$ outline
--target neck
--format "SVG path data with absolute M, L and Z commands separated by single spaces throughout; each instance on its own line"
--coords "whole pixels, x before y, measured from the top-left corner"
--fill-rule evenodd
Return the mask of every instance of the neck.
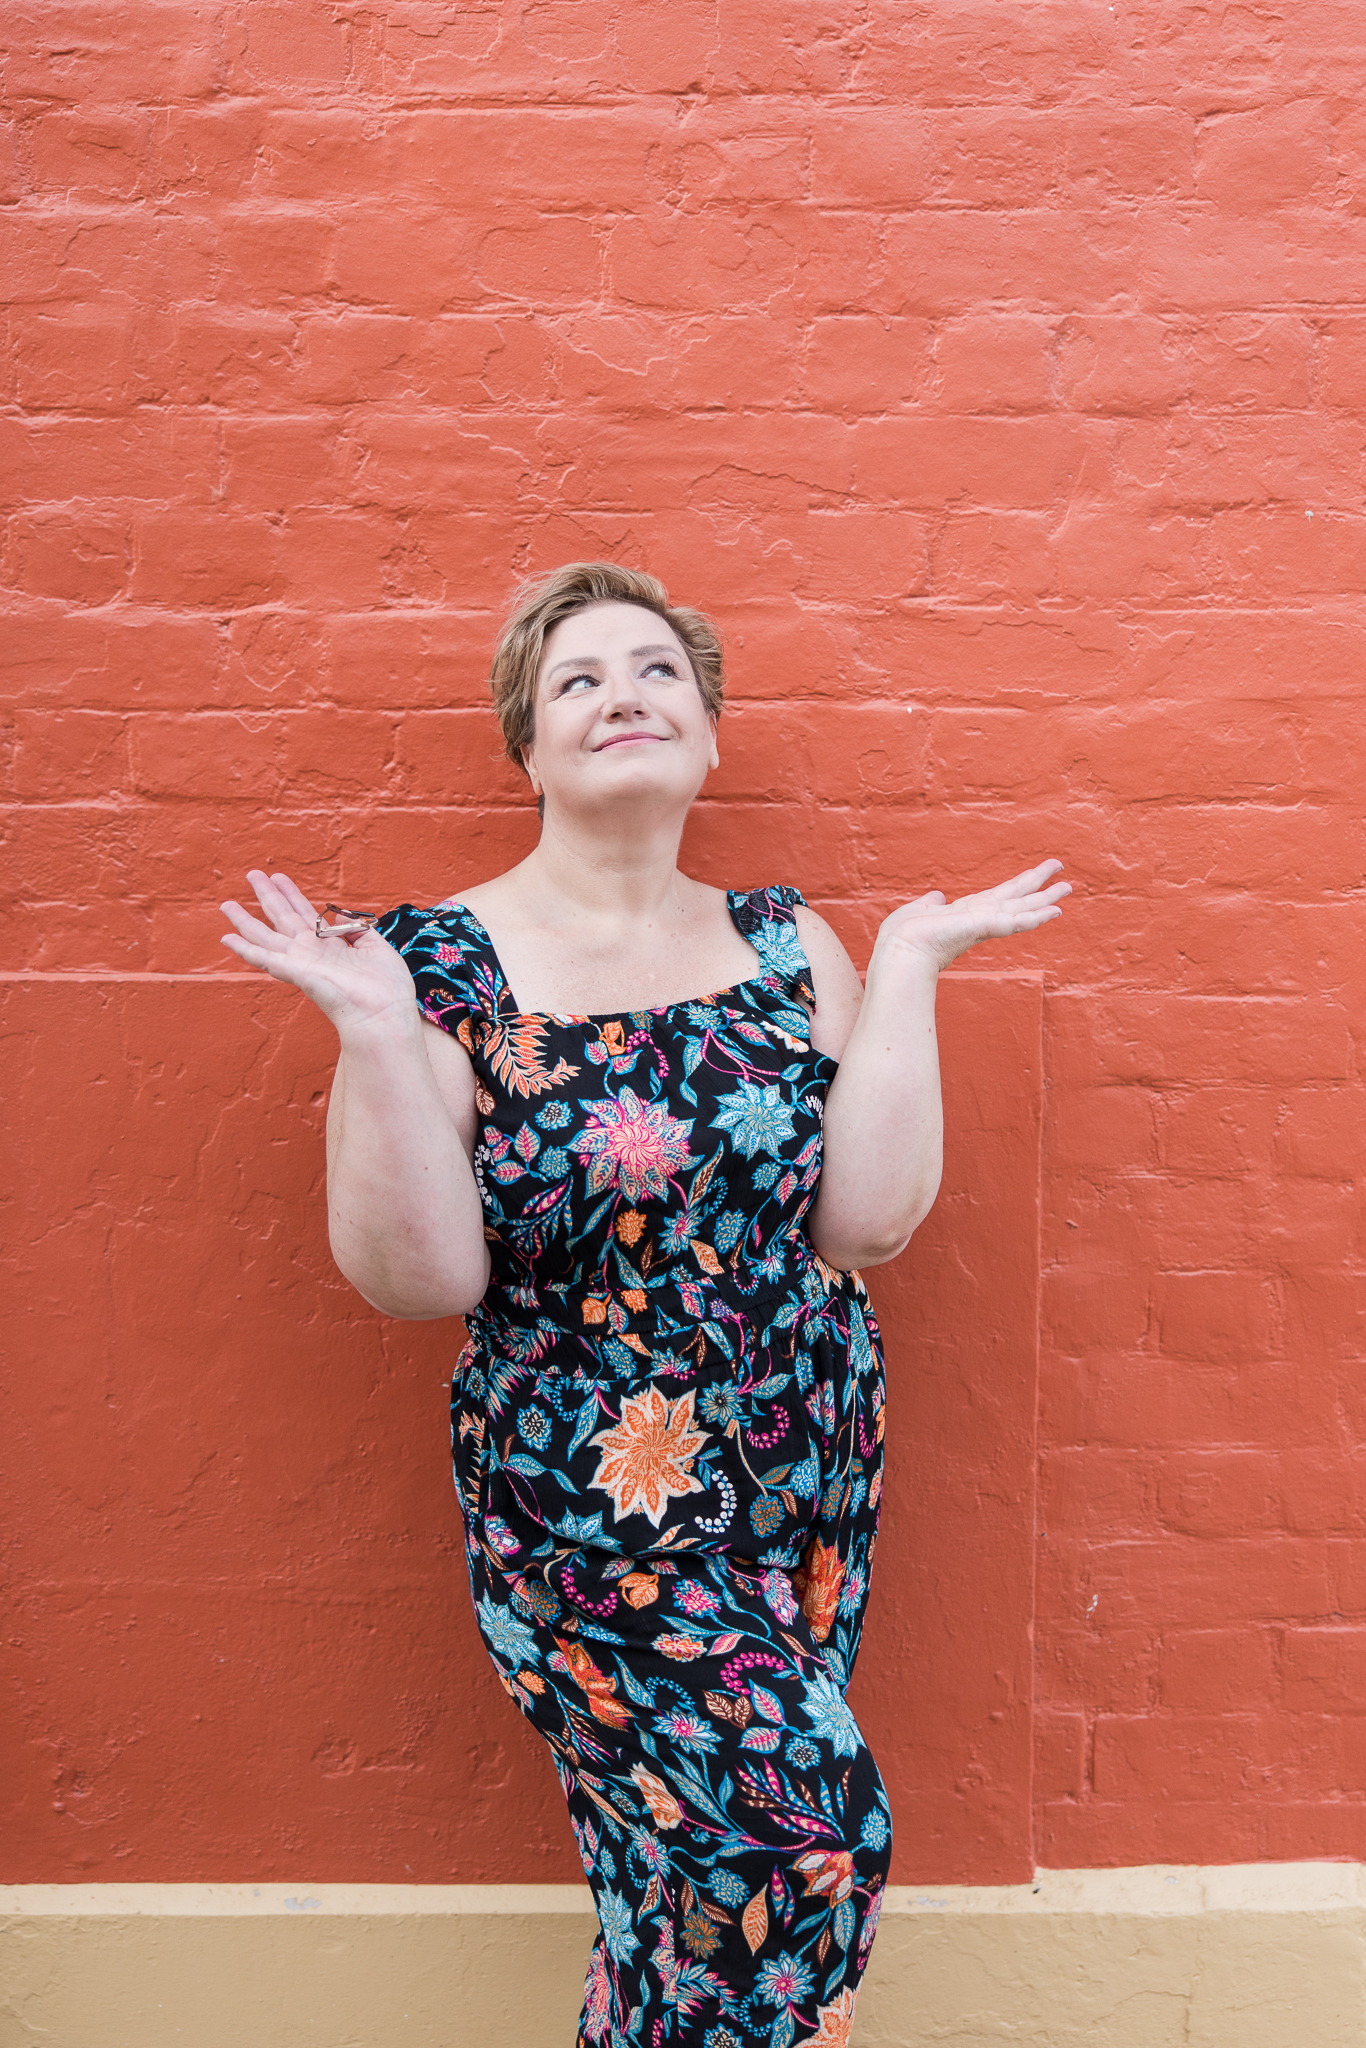
M 640 815 L 581 818 L 547 807 L 539 844 L 517 870 L 525 885 L 535 892 L 540 913 L 585 914 L 610 919 L 651 919 L 680 909 L 677 858 L 686 814 Z

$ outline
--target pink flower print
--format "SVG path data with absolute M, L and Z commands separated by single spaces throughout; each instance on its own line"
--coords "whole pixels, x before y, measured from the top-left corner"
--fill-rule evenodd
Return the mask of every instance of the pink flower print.
M 688 1615 L 703 1616 L 716 1612 L 720 1606 L 719 1596 L 694 1581 L 685 1581 L 678 1589 L 676 1598 L 679 1604 Z
M 599 1941 L 592 1953 L 585 1988 L 584 2032 L 588 2041 L 597 2045 L 605 2040 L 611 2024 L 612 1988 L 607 1972 L 604 1945 Z
M 693 1124 L 671 1117 L 661 1105 L 642 1102 L 630 1087 L 624 1087 L 616 1099 L 607 1099 L 593 1109 L 586 1129 L 574 1138 L 572 1148 L 588 1163 L 587 1188 L 593 1195 L 616 1188 L 632 1206 L 650 1198 L 661 1199 L 667 1195 L 670 1175 L 694 1161 L 687 1147 Z
M 636 1512 L 643 1513 L 657 1529 L 670 1499 L 705 1490 L 690 1468 L 707 1441 L 707 1433 L 695 1427 L 692 1390 L 673 1403 L 654 1385 L 637 1395 L 623 1397 L 620 1422 L 588 1439 L 591 1444 L 602 1448 L 599 1465 L 589 1484 L 610 1494 L 618 1521 Z

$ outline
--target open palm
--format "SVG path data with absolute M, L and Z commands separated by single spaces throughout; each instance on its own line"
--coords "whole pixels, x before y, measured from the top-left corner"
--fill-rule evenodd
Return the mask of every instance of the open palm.
M 1062 861 L 1051 859 L 991 889 L 952 900 L 936 889 L 900 907 L 883 922 L 879 937 L 902 951 L 927 957 L 939 970 L 984 939 L 1030 932 L 1061 915 L 1060 900 L 1071 892 L 1070 883 L 1049 880 L 1062 869 Z
M 220 906 L 235 931 L 224 935 L 221 942 L 247 964 L 293 986 L 310 998 L 338 1029 L 371 1024 L 415 1004 L 413 979 L 404 958 L 373 930 L 367 930 L 351 943 L 335 934 L 317 935 L 317 910 L 286 874 L 251 870 L 247 875 L 267 923 L 231 899 Z

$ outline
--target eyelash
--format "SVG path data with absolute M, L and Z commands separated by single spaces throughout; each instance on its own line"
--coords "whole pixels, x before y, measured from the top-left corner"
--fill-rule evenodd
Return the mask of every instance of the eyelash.
M 642 673 L 647 674 L 656 669 L 662 669 L 673 681 L 678 679 L 678 668 L 665 658 L 659 657 L 650 661 Z M 574 685 L 581 681 L 597 683 L 598 677 L 590 672 L 581 672 L 565 679 L 559 693 L 561 695 L 567 694 Z

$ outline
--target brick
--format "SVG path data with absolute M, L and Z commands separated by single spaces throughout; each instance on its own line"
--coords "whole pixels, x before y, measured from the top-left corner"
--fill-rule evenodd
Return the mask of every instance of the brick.
M 128 592 L 133 558 L 132 538 L 126 518 L 84 509 L 76 514 L 53 510 L 22 515 L 11 522 L 9 548 L 15 582 L 21 591 L 80 605 L 104 605 Z
M 260 419 L 244 418 L 231 419 L 223 428 L 222 449 L 225 494 L 236 510 L 245 513 L 287 513 L 298 505 L 334 502 L 342 495 L 343 465 L 337 424 L 327 416 L 310 415 L 294 418 L 276 415 Z
M 128 772 L 126 722 L 119 714 L 67 709 L 39 711 L 20 709 L 14 717 L 11 792 L 22 801 L 65 801 L 73 798 L 97 800 L 114 796 L 126 788 Z
M 1225 408 L 1259 412 L 1306 408 L 1311 402 L 1311 358 L 1316 338 L 1308 322 L 1285 314 L 1229 315 L 1200 326 L 1190 337 L 1190 396 L 1198 409 Z
M 1169 1172 L 1208 1177 L 1245 1174 L 1270 1167 L 1275 1135 L 1284 1113 L 1284 1099 L 1277 1090 L 1214 1087 L 1190 1092 L 1167 1092 L 1157 1099 L 1157 1146 L 1163 1167 Z
M 334 268 L 334 246 L 342 239 L 332 219 L 315 208 L 285 208 L 243 204 L 225 211 L 220 241 L 219 293 L 222 297 L 264 307 L 289 305 L 301 298 L 321 294 L 332 280 Z M 343 260 L 336 254 L 336 270 L 340 274 Z
M 928 587 L 928 551 L 925 521 L 917 514 L 899 511 L 859 511 L 809 512 L 803 525 L 801 551 L 803 566 L 802 587 L 805 594 L 829 600 L 848 590 L 857 578 L 877 598 L 896 598 L 923 591 Z
M 747 106 L 738 122 L 727 108 L 700 108 L 674 139 L 663 138 L 652 148 L 648 166 L 656 196 L 691 212 L 716 203 L 766 205 L 803 200 L 808 190 L 811 142 L 800 126 L 776 126 L 772 133 L 756 126 Z M 603 194 L 606 205 L 614 205 L 624 180 L 631 180 L 639 166 L 639 142 L 633 138 L 631 152 Z
M 744 306 L 761 312 L 775 295 L 791 288 L 797 273 L 797 251 L 788 234 L 762 217 L 752 222 L 722 214 L 626 220 L 610 230 L 604 281 L 623 305 L 712 313 Z M 564 270 L 564 285 L 555 295 L 564 301 L 595 295 L 599 288 L 596 260 L 584 244 L 582 260 Z M 524 246 L 504 241 L 494 244 L 487 260 L 496 273 L 498 264 L 519 265 Z M 516 273 L 524 282 L 541 274 L 534 262 Z
M 152 348 L 153 387 L 158 398 L 183 404 L 258 407 L 293 397 L 298 327 L 291 315 L 236 312 L 198 303 L 186 303 L 157 328 Z
M 1164 1454 L 1198 1442 L 1294 1441 L 1319 1445 L 1338 1438 L 1342 1392 L 1321 1362 L 1315 1363 L 1304 1347 L 1288 1346 L 1288 1356 L 1217 1367 L 1166 1361 L 1149 1354 L 1122 1356 L 1101 1331 L 1094 1345 L 1074 1360 L 1063 1359 L 1049 1343 L 1041 1391 L 1041 1411 L 1048 1440 L 1153 1446 Z
M 264 517 L 243 517 L 221 512 L 179 508 L 173 512 L 146 510 L 135 521 L 135 554 L 130 593 L 140 602 L 225 610 L 266 602 L 282 594 L 283 582 L 277 562 L 278 542 Z
M 1019 315 L 969 316 L 945 323 L 937 330 L 934 351 L 938 406 L 945 412 L 966 414 L 1032 412 L 1051 409 L 1053 404 L 1055 327 L 1048 320 Z
M 1151 1456 L 1141 1451 L 1104 1450 L 1089 1446 L 1046 1449 L 1040 1458 L 1038 1511 L 1042 1523 L 1051 1530 L 1090 1531 L 1107 1540 L 1121 1534 L 1143 1535 L 1157 1528 L 1157 1491 L 1160 1481 Z
M 832 112 L 817 127 L 813 135 L 811 196 L 821 205 L 869 207 L 899 212 L 917 206 L 928 196 L 932 177 L 932 152 L 927 121 L 906 108 L 866 108 Z
M 1275 1302 L 1270 1278 L 1254 1271 L 1171 1273 L 1158 1275 L 1153 1286 L 1158 1340 L 1163 1355 L 1208 1364 L 1235 1363 L 1246 1358 L 1265 1355 L 1272 1345 L 1275 1331 Z
M 1069 492 L 1081 474 L 1091 445 L 1086 433 L 1065 423 L 1046 419 L 966 418 L 951 420 L 906 417 L 854 424 L 852 431 L 857 486 L 866 495 L 941 513 L 946 500 L 1002 510 L 1047 508 Z M 1054 630 L 1055 643 L 1064 636 Z
M 140 356 L 137 314 L 132 303 L 116 301 L 110 305 L 56 305 L 26 322 L 15 353 L 16 395 L 23 406 L 34 409 L 67 408 L 81 412 L 121 413 L 154 395 Z
M 1136 1172 L 1150 1170 L 1157 1165 L 1160 1098 L 1151 1090 L 1134 1086 L 1061 1089 L 1053 1092 L 1044 1133 L 1050 1179 L 1053 1171 L 1093 1165 L 1099 1159 L 1116 1162 L 1124 1169 Z
M 1322 1715 L 1228 1713 L 1220 1715 L 1186 1714 L 1137 1718 L 1102 1715 L 1096 1720 L 1094 1779 L 1097 1794 L 1105 1798 L 1131 1796 L 1140 1782 L 1161 1789 L 1162 1797 L 1226 1804 L 1242 1797 L 1303 1797 L 1323 1781 L 1337 1782 L 1345 1759 L 1341 1724 Z
M 1366 1147 L 1366 1115 L 1359 1092 L 1348 1087 L 1292 1091 L 1285 1099 L 1275 1126 L 1275 1161 L 1284 1173 L 1342 1183 L 1353 1180 Z
M 1081 1582 L 1068 1578 L 1065 1600 L 1056 1597 L 1060 1590 L 1051 1577 L 1040 1598 L 1037 1661 L 1039 1706 L 1061 1713 L 1079 1701 L 1111 1712 L 1140 1711 L 1155 1704 L 1158 1643 L 1153 1626 L 1117 1628 L 1109 1617 L 1100 1625 L 1081 1625 L 1092 1596 Z
M 63 0 L 61 7 L 29 6 L 14 16 L 7 67 L 7 90 L 16 101 L 91 106 L 124 101 L 165 103 L 202 98 L 216 89 L 220 78 L 215 42 L 198 7 L 155 0 L 147 7 L 148 29 L 146 35 L 129 35 L 127 21 L 114 21 L 100 0 Z
M 602 239 L 592 224 L 572 216 L 548 216 L 524 228 L 493 228 L 481 239 L 473 262 L 479 285 L 496 296 L 539 305 L 577 301 L 599 295 L 602 264 Z
M 1283 1527 L 1285 1522 L 1281 1474 L 1274 1451 L 1227 1450 L 1180 1453 L 1165 1461 L 1156 1492 L 1161 1521 L 1168 1527 L 1190 1535 L 1215 1537 L 1246 1534 Z
M 1205 1715 L 1231 1713 L 1274 1704 L 1280 1697 L 1277 1631 L 1267 1628 L 1226 1628 L 1195 1630 L 1173 1629 L 1164 1631 L 1157 1663 L 1158 1701 L 1163 1709 L 1182 1715 Z M 1284 1698 L 1284 1704 L 1295 1710 L 1303 1704 Z
M 1157 104 L 1138 108 L 1073 106 L 1064 127 L 1064 172 L 1073 195 L 1091 202 L 1142 199 L 1180 199 L 1192 196 L 1195 188 L 1195 123 L 1191 114 L 1178 106 Z
M 324 91 L 332 94 L 347 83 L 351 69 L 351 24 L 320 9 L 301 10 L 266 0 L 253 0 L 253 5 L 241 8 L 225 27 L 226 78 L 230 88 L 242 93 L 263 88 L 293 93 Z
M 1301 204 L 1320 194 L 1329 196 L 1334 181 L 1331 126 L 1325 109 L 1312 100 L 1288 106 L 1215 116 L 1201 123 L 1196 142 L 1196 188 L 1200 197 L 1231 213 L 1256 214 L 1287 203 Z
M 51 111 L 30 124 L 29 133 L 35 193 L 60 195 L 72 200 L 120 201 L 143 196 L 146 179 L 146 163 L 151 125 L 146 113 L 108 110 Z
M 1034 1783 L 1036 1798 L 1080 1798 L 1084 1792 L 1088 1747 L 1088 1731 L 1085 1715 L 1079 1712 L 1036 1712 L 1034 1718 Z
M 12 507 L 58 504 L 77 499 L 169 499 L 204 504 L 211 498 L 217 479 L 217 431 L 215 422 L 141 407 L 129 415 L 96 418 L 43 415 L 0 417 L 0 501 Z
M 9 121 L 0 121 L 0 206 L 9 206 L 17 202 L 22 195 L 23 179 L 18 157 L 15 125 Z
M 321 666 L 329 696 L 341 704 L 447 707 L 489 705 L 487 672 L 496 632 L 495 619 L 484 612 L 472 616 L 444 611 L 393 609 L 329 617 L 321 626 Z
M 1040 515 L 1015 512 L 950 514 L 933 540 L 931 550 L 931 581 L 935 593 L 968 602 L 985 603 L 1005 597 L 1046 596 L 1052 593 L 1055 575 L 1048 524 Z
M 1090 316 L 1064 322 L 1059 334 L 1057 357 L 1058 388 L 1067 405 L 1081 412 L 1149 417 L 1169 410 L 1187 396 L 1190 386 L 1186 338 L 1172 322 L 1139 315 Z
M 1011 208 L 1037 205 L 1053 195 L 1063 154 L 1062 125 L 1053 111 L 991 106 L 959 109 L 936 116 L 931 131 L 934 162 L 933 191 L 938 203 L 965 208 Z
M 838 410 L 842 413 L 882 413 L 915 401 L 922 394 L 929 367 L 929 322 L 903 319 L 880 320 L 866 314 L 817 318 L 809 330 L 802 372 L 803 389 L 811 405 Z
M 616 39 L 628 82 L 635 92 L 678 94 L 695 92 L 709 83 L 716 57 L 718 28 L 715 7 L 710 0 L 681 0 L 675 11 L 671 10 L 669 35 L 661 37 L 649 13 L 635 8 L 622 13 L 617 20 Z

